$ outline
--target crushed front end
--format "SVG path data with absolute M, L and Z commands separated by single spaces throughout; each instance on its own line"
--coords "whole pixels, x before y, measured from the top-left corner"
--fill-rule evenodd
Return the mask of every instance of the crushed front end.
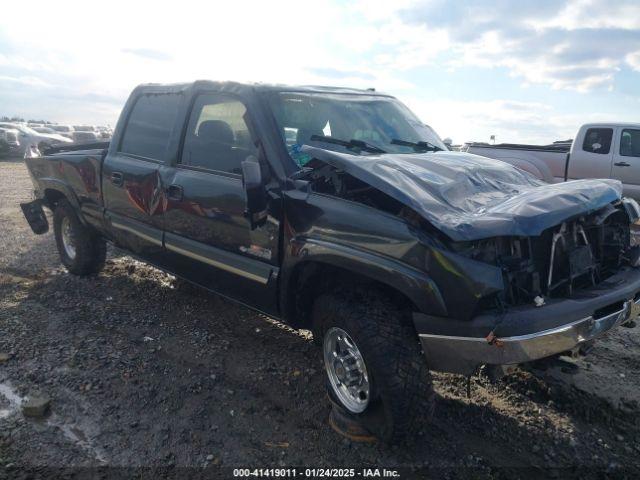
M 626 199 L 616 204 L 610 204 L 594 213 L 569 220 L 543 231 L 541 235 L 533 237 L 503 237 L 486 240 L 453 243 L 452 247 L 456 253 L 476 261 L 499 267 L 503 274 L 505 290 L 489 299 L 484 299 L 486 310 L 493 308 L 500 310 L 509 307 L 535 303 L 539 305 L 547 299 L 570 297 L 577 291 L 598 285 L 625 266 L 634 265 L 638 259 L 638 249 L 631 246 L 630 223 L 632 218 L 637 218 L 636 203 Z
M 503 162 L 471 155 L 445 151 L 427 154 L 393 154 L 358 156 L 305 146 L 304 151 L 312 159 L 297 178 L 310 179 L 313 191 L 369 206 L 399 218 L 409 226 L 421 248 L 407 250 L 401 259 L 428 276 L 437 308 L 427 308 L 413 314 L 414 325 L 431 369 L 469 375 L 482 365 L 518 364 L 572 351 L 618 325 L 636 317 L 640 307 L 640 247 L 632 245 L 630 227 L 640 217 L 640 209 L 635 201 L 622 198 L 622 183 L 611 179 L 587 179 L 547 184 Z
M 414 322 L 431 369 L 468 374 L 484 364 L 494 365 L 523 363 L 571 351 L 611 329 L 636 317 L 640 311 L 640 269 L 636 268 L 639 262 L 640 248 L 632 243 L 630 225 L 637 220 L 640 213 L 636 201 L 624 199 L 607 205 L 591 213 L 573 218 L 545 230 L 539 236 L 521 237 L 504 237 L 464 242 L 452 242 L 445 269 L 433 260 L 430 266 L 432 271 L 443 280 L 460 266 L 459 272 L 474 272 L 463 262 L 472 262 L 479 274 L 466 283 L 476 288 L 464 299 L 466 289 L 459 289 L 457 294 L 466 308 L 453 318 L 439 319 L 420 313 L 414 314 Z M 503 289 L 496 288 L 498 271 Z

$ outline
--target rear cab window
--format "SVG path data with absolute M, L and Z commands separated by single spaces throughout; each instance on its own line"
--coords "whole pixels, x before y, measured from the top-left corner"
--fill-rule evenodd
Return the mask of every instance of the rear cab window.
M 599 154 L 607 154 L 610 152 L 613 135 L 613 129 L 609 128 L 589 128 L 586 132 L 582 147 L 585 152 Z
M 182 98 L 181 94 L 173 93 L 154 94 L 142 94 L 136 101 L 129 116 L 120 145 L 119 151 L 133 156 L 164 162 L 167 157 L 167 151 L 173 130 L 177 120 L 179 106 Z

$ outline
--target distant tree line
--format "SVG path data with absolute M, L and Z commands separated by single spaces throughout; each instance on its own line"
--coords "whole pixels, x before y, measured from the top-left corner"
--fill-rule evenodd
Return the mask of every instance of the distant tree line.
M 1 116 L 0 121 L 5 122 L 25 122 L 24 118 L 16 116 L 11 117 L 7 116 Z M 30 119 L 26 121 L 29 123 L 51 124 L 54 123 L 46 120 L 38 120 Z

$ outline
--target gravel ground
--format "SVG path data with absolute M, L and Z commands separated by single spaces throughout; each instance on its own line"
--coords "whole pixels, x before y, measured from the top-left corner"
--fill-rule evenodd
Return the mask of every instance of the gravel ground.
M 406 446 L 390 448 L 379 444 L 354 444 L 336 435 L 327 424 L 329 408 L 324 392 L 321 356 L 306 332 L 299 332 L 199 289 L 178 289 L 172 277 L 116 251 L 110 251 L 105 270 L 95 277 L 75 278 L 60 267 L 52 235 L 34 236 L 22 216 L 17 203 L 29 199 L 32 186 L 22 162 L 0 161 L 0 477 L 28 469 L 52 473 L 46 468 L 111 466 L 176 468 L 208 466 L 207 472 L 231 478 L 230 467 L 387 467 L 436 472 L 443 478 L 499 478 L 580 477 L 638 478 L 640 468 L 640 329 L 621 329 L 600 341 L 587 359 L 517 371 L 496 385 L 481 377 L 471 378 L 471 398 L 466 398 L 467 378 L 436 374 L 437 418 Z M 44 419 L 30 419 L 21 414 L 20 403 L 39 393 L 51 399 L 50 414 Z

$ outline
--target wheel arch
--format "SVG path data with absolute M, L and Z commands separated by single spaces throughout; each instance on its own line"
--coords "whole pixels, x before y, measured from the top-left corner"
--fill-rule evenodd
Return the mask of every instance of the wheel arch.
M 336 251 L 328 252 L 332 247 L 306 244 L 303 250 L 307 252 L 298 261 L 284 269 L 284 273 L 280 291 L 282 314 L 289 324 L 296 328 L 311 328 L 311 315 L 313 302 L 320 294 L 365 286 L 375 288 L 405 310 L 436 312 L 432 314 L 446 315 L 446 306 L 436 286 L 424 272 L 420 272 L 397 261 L 361 252 L 344 252 Z
M 80 204 L 78 198 L 70 187 L 65 183 L 57 179 L 46 178 L 39 180 L 39 185 L 42 192 L 42 198 L 43 204 L 53 211 L 58 203 L 63 200 L 68 201 L 74 209 L 78 217 L 83 225 L 86 225 L 86 221 L 80 211 Z

